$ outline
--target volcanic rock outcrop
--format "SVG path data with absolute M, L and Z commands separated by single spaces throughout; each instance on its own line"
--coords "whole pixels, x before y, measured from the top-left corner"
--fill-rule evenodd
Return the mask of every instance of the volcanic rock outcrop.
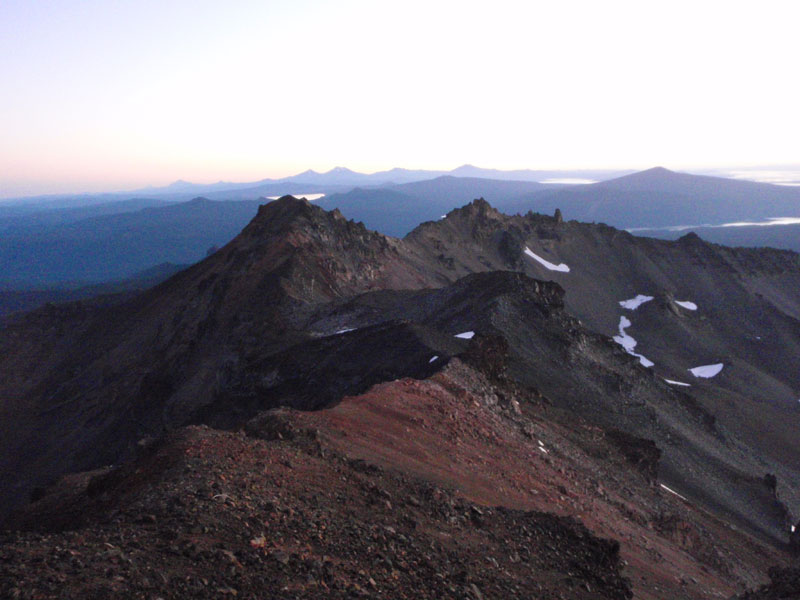
M 542 596 L 567 588 L 571 597 L 629 597 L 613 547 L 590 536 L 619 538 L 637 596 L 701 598 L 708 587 L 729 595 L 760 583 L 767 566 L 788 560 L 780 551 L 800 510 L 800 492 L 790 485 L 800 474 L 792 433 L 800 424 L 795 376 L 800 370 L 800 259 L 788 251 L 725 249 L 688 236 L 676 242 L 644 240 L 602 225 L 582 224 L 540 215 L 506 217 L 481 199 L 418 228 L 402 240 L 385 237 L 302 200 L 286 197 L 265 205 L 236 239 L 187 270 L 135 298 L 56 305 L 5 320 L 0 331 L 0 489 L 7 526 L 50 531 L 83 527 L 98 544 L 112 526 L 145 538 L 172 572 L 158 574 L 154 558 L 126 571 L 115 593 L 132 595 L 164 585 L 173 594 L 200 593 L 203 577 L 177 582 L 182 565 L 170 555 L 228 558 L 237 575 L 214 581 L 206 594 L 250 591 L 246 566 L 258 565 L 254 576 L 272 578 L 297 597 L 385 592 L 400 598 L 416 585 L 430 595 L 511 596 L 532 585 L 530 569 L 544 579 Z M 484 578 L 474 559 L 483 543 L 497 549 L 521 527 L 546 533 L 526 541 L 545 552 L 553 538 L 554 563 L 529 565 L 519 549 L 491 564 L 501 575 Z M 22 565 L 43 551 L 47 532 L 3 539 L 11 593 L 24 580 Z M 374 539 L 348 557 L 342 547 L 305 538 L 297 513 L 306 522 Z M 331 503 L 369 504 L 361 485 L 394 490 L 380 500 L 387 520 L 377 531 L 366 517 L 337 511 Z M 376 577 L 359 565 L 376 546 L 391 564 Z M 593 533 L 550 517 L 521 511 L 550 510 L 581 519 Z M 251 503 L 251 499 L 279 494 L 286 511 Z M 179 532 L 162 547 L 157 541 L 163 519 Z M 47 559 L 49 584 L 62 578 L 65 566 Z M 402 495 L 425 496 L 406 510 L 394 511 Z M 714 377 L 695 377 L 688 369 L 713 365 Z M 107 562 L 85 563 L 90 583 Z M 222 555 L 206 546 L 221 535 L 227 540 Z M 424 584 L 417 570 L 426 563 L 436 581 Z M 188 521 L 197 518 L 215 532 L 194 532 Z M 347 482 L 334 497 L 322 491 L 334 481 Z M 255 555 L 233 538 L 255 539 Z M 238 459 L 256 469 L 250 477 L 237 466 Z M 434 509 L 443 497 L 456 513 Z M 624 347 L 611 338 L 621 332 L 631 339 Z M 774 475 L 775 486 L 764 486 L 764 473 Z M 646 368 L 631 349 L 654 362 Z M 422 520 L 416 508 L 436 513 Z M 599 571 L 584 572 L 586 560 Z M 445 491 L 422 492 L 430 484 Z M 320 490 L 304 494 L 305 483 Z

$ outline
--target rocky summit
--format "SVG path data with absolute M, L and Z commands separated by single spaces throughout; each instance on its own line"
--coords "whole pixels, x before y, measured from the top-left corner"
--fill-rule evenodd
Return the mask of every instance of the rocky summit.
M 264 204 L 240 235 L 205 259 L 145 292 L 54 305 L 4 318 L 0 331 L 0 596 L 12 598 L 352 598 L 774 598 L 798 595 L 794 526 L 800 517 L 800 459 L 795 451 L 800 426 L 800 256 L 787 250 L 725 248 L 688 235 L 674 242 L 640 238 L 607 226 L 569 221 L 569 214 L 507 216 L 479 199 L 396 240 L 289 196 Z

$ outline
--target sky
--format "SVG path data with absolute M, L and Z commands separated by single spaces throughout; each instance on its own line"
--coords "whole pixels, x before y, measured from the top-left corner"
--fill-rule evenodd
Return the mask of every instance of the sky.
M 62 192 L 105 191 L 166 184 L 179 178 L 196 182 L 249 181 L 341 166 L 368 173 L 394 167 L 448 169 L 467 163 L 493 168 L 679 168 L 800 163 L 800 79 L 797 75 L 799 3 L 792 1 L 570 1 L 330 1 L 76 0 L 0 0 L 0 197 Z

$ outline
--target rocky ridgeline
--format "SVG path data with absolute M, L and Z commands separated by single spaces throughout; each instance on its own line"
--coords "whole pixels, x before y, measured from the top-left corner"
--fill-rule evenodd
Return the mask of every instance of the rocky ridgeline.
M 542 513 L 478 506 L 432 484 L 328 453 L 302 451 L 276 431 L 272 443 L 200 427 L 178 431 L 148 450 L 144 456 L 121 470 L 95 476 L 87 486 L 61 491 L 60 503 L 82 513 L 82 524 L 62 523 L 69 531 L 58 533 L 14 533 L 0 537 L 0 596 L 10 598 L 101 597 L 137 598 L 146 595 L 207 598 L 232 597 L 350 598 L 358 597 L 427 598 L 490 598 L 523 596 L 626 599 L 632 597 L 628 581 L 620 575 L 619 544 L 595 537 L 577 521 Z M 30 525 L 41 527 L 45 506 Z
M 265 585 L 277 597 L 361 596 L 492 597 L 629 597 L 615 544 L 597 538 L 618 537 L 639 578 L 632 587 L 657 586 L 668 597 L 701 598 L 707 588 L 729 595 L 755 585 L 768 563 L 782 563 L 790 513 L 799 506 L 788 483 L 800 472 L 793 449 L 797 398 L 787 401 L 799 354 L 800 275 L 795 254 L 725 250 L 689 236 L 675 243 L 639 239 L 606 226 L 582 224 L 542 215 L 505 216 L 480 199 L 416 230 L 402 240 L 388 238 L 302 200 L 286 197 L 266 205 L 238 237 L 199 263 L 144 293 L 126 301 L 47 308 L 5 323 L 0 339 L 0 396 L 0 488 L 4 514 L 17 507 L 13 525 L 41 532 L 7 535 L 2 544 L 5 593 L 22 597 L 55 594 L 66 584 L 72 594 L 135 596 L 163 589 L 172 596 L 246 595 Z M 610 339 L 619 326 L 622 300 L 647 292 L 659 299 L 638 309 L 631 330 L 655 367 L 647 369 Z M 683 390 L 663 380 L 719 359 L 726 364 L 721 377 Z M 540 514 L 542 509 L 582 518 L 594 534 L 565 519 Z M 674 299 L 696 302 L 697 311 L 676 310 Z M 250 432 L 250 437 L 186 425 Z M 191 566 L 197 560 L 216 575 L 208 576 Z M 765 469 L 775 480 L 770 490 L 763 483 Z M 45 565 L 40 575 L 30 576 L 32 564 Z M 561 440 L 555 451 L 543 438 Z

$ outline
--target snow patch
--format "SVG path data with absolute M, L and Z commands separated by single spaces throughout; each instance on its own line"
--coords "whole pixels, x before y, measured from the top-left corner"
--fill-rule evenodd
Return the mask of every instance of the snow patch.
M 470 339 L 475 336 L 475 332 L 473 331 L 467 331 L 455 335 L 454 337 L 462 339 Z
M 691 384 L 673 380 L 667 379 L 665 377 L 664 381 L 668 383 L 668 384 L 680 386 L 691 387 Z
M 429 363 L 432 363 L 438 359 L 439 357 L 438 355 L 434 355 L 429 361 Z
M 698 307 L 697 306 L 694 302 L 688 301 L 679 301 L 675 300 L 675 303 L 680 306 L 688 310 L 695 311 L 696 311 Z
M 628 300 L 620 301 L 619 304 L 624 308 L 629 310 L 633 310 L 637 309 L 640 305 L 650 301 L 655 298 L 652 296 L 648 296 L 639 294 L 634 298 Z
M 557 265 L 554 264 L 537 255 L 533 252 L 526 246 L 524 252 L 529 256 L 541 264 L 548 269 L 552 271 L 565 272 L 570 272 L 569 266 L 564 263 Z
M 626 316 L 621 316 L 619 324 L 619 335 L 613 338 L 616 342 L 623 346 L 624 349 L 629 352 L 637 345 L 637 341 L 625 332 L 624 330 L 632 325 L 631 321 Z
M 626 328 L 631 326 L 631 321 L 624 316 L 621 315 L 619 325 L 619 335 L 613 337 L 613 340 L 622 346 L 628 354 L 638 357 L 642 365 L 649 368 L 655 364 L 644 356 L 633 351 L 637 344 L 637 341 L 624 331 Z
M 702 378 L 710 378 L 714 377 L 722 371 L 724 364 L 722 363 L 700 366 L 694 368 L 688 369 L 695 377 Z
M 539 450 L 546 454 L 548 454 L 549 453 L 547 449 L 545 448 L 543 442 L 540 440 L 538 440 Z
M 668 492 L 675 495 L 683 500 L 688 502 L 688 499 L 672 489 L 663 484 L 659 484 L 661 485 L 659 486 Z
M 355 330 L 355 328 L 344 328 L 346 329 L 342 329 L 335 332 L 335 335 L 337 335 L 349 332 Z

